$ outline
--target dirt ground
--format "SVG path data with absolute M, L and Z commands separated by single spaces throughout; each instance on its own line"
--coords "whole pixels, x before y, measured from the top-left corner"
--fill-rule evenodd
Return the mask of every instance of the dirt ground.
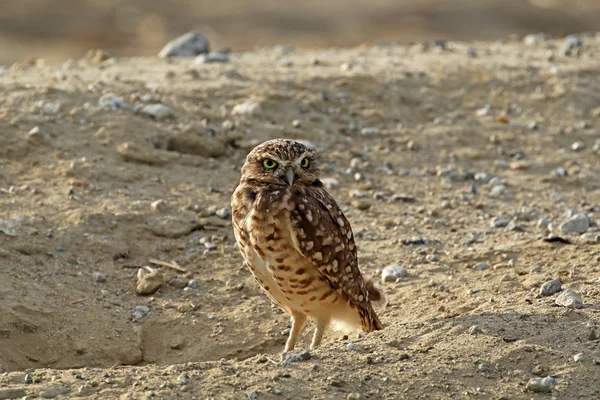
M 600 104 L 600 35 L 581 35 L 583 46 L 564 56 L 563 40 L 538 42 L 528 47 L 523 41 L 427 44 L 305 51 L 277 48 L 231 54 L 230 63 L 195 65 L 188 59 L 167 61 L 156 58 L 110 59 L 101 63 L 85 58 L 57 65 L 19 64 L 0 72 L 0 369 L 0 398 L 24 397 L 280 399 L 508 399 L 591 399 L 600 397 L 600 346 L 595 327 L 600 319 L 600 157 L 598 151 Z M 326 166 L 323 174 L 355 230 L 362 271 L 374 276 L 391 263 L 406 267 L 407 276 L 384 284 L 390 304 L 380 315 L 386 329 L 369 335 L 327 335 L 323 346 L 302 359 L 283 365 L 278 362 L 289 327 L 289 319 L 275 308 L 255 284 L 235 246 L 227 209 L 245 156 L 254 145 L 276 136 L 308 140 L 318 148 Z M 555 305 L 556 294 L 540 296 L 540 286 L 553 278 L 582 295 L 584 308 L 572 309 Z M 135 294 L 138 268 L 148 266 L 161 271 L 168 281 L 150 296 Z M 588 215 L 592 225 L 583 235 L 566 235 L 557 228 L 573 211 Z M 550 394 L 526 390 L 527 381 L 537 376 L 555 376 L 557 384 Z M 161 102 L 174 112 L 158 119 L 145 115 L 149 104 Z M 149 263 L 152 258 L 178 264 L 185 272 Z M 544 217 L 561 239 L 545 240 Z M 306 349 L 311 331 L 305 330 L 299 347 Z

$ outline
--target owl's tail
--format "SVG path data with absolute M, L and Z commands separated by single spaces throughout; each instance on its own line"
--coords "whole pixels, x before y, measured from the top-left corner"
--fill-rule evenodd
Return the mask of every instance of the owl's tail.
M 369 304 L 368 306 L 361 315 L 361 319 L 363 330 L 368 333 L 377 330 L 382 330 L 383 326 L 378 317 L 373 307 L 374 306 L 382 310 L 387 304 L 387 299 L 382 288 L 373 281 L 368 275 L 362 274 L 363 279 L 366 285 L 369 296 Z
M 377 284 L 371 277 L 363 273 L 362 277 L 366 285 L 369 296 L 369 300 L 375 308 L 382 309 L 386 307 L 387 303 L 387 299 L 384 291 L 382 287 Z

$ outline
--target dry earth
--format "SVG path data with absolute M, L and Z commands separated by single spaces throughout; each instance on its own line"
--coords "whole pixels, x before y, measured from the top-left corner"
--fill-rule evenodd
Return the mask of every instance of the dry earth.
M 583 46 L 570 56 L 562 54 L 563 41 L 471 43 L 450 43 L 446 45 L 380 46 L 285 53 L 282 48 L 232 54 L 229 64 L 193 65 L 190 60 L 167 61 L 154 58 L 110 59 L 99 64 L 86 58 L 50 67 L 40 63 L 16 65 L 0 73 L 0 369 L 0 398 L 23 397 L 281 399 L 443 399 L 474 398 L 592 399 L 600 397 L 600 342 L 594 332 L 600 317 L 600 143 L 600 35 L 581 35 Z M 344 208 L 357 236 L 361 268 L 373 276 L 390 263 L 405 266 L 408 275 L 384 284 L 390 303 L 382 315 L 385 331 L 345 338 L 329 333 L 323 346 L 307 360 L 278 364 L 289 322 L 258 289 L 236 249 L 227 210 L 246 153 L 258 142 L 277 137 L 310 140 L 321 152 L 332 193 Z M 188 272 L 159 267 L 168 282 L 150 297 L 135 294 L 136 273 L 152 259 L 175 262 Z M 540 296 L 540 286 L 553 278 L 582 295 L 584 308 L 572 309 L 555 305 L 556 295 Z M 588 214 L 591 225 L 584 235 L 563 234 L 561 225 L 573 212 Z M 527 391 L 526 384 L 537 375 L 556 377 L 556 387 L 549 394 Z M 174 112 L 158 120 L 144 114 L 143 104 L 161 102 Z M 561 240 L 545 241 L 544 217 Z M 308 329 L 300 346 L 308 346 Z

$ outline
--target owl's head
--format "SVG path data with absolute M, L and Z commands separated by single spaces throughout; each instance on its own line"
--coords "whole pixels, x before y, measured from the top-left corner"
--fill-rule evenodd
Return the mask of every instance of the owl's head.
M 275 139 L 263 143 L 254 148 L 248 155 L 245 163 L 242 169 L 242 181 L 253 180 L 259 182 L 279 185 L 292 186 L 313 185 L 318 181 L 320 169 L 317 161 L 315 157 L 315 150 L 297 141 L 285 139 Z

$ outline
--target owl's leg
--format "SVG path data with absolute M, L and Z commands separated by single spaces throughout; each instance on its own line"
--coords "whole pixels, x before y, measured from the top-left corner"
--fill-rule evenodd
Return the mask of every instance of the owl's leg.
M 294 349 L 297 342 L 297 339 L 301 330 L 305 323 L 307 318 L 304 314 L 294 312 L 291 317 L 292 321 L 292 327 L 285 347 L 284 354 Z
M 317 348 L 320 344 L 322 340 L 325 331 L 329 324 L 329 319 L 315 319 L 316 327 L 316 329 L 314 333 L 311 345 L 311 349 L 313 349 Z

